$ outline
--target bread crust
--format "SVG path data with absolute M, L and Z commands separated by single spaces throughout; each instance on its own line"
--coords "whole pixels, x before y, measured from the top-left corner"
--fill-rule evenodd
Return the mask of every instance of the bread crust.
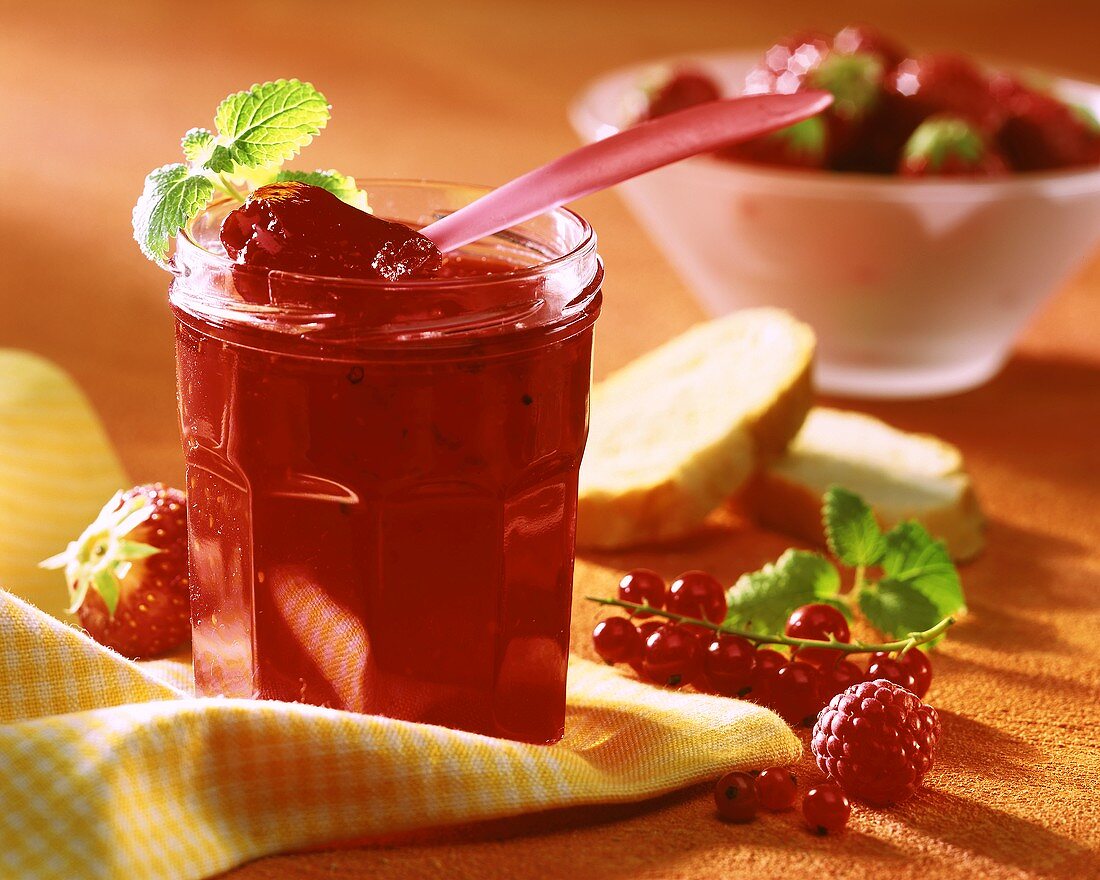
M 898 432 L 906 443 L 922 445 L 943 459 L 943 470 L 924 477 L 952 490 L 943 492 L 948 498 L 942 503 L 891 509 L 876 503 L 873 497 L 867 497 L 882 528 L 887 529 L 904 519 L 917 519 L 935 537 L 944 541 L 953 558 L 964 561 L 974 558 L 983 548 L 985 519 L 957 448 L 931 435 Z M 823 546 L 825 538 L 821 515 L 822 494 L 829 480 L 823 476 L 812 484 L 790 477 L 790 459 L 801 454 L 796 443 L 786 456 L 763 463 L 748 482 L 740 495 L 739 500 L 746 513 L 764 527 Z M 879 420 L 857 413 L 830 411 L 855 423 L 863 420 L 870 427 L 893 430 Z M 884 463 L 882 481 L 904 479 L 904 475 L 892 474 Z
M 705 399 L 694 398 L 707 417 L 698 419 L 714 432 L 703 431 L 696 442 L 671 444 L 670 459 L 661 462 L 658 474 L 639 474 L 621 464 L 630 454 L 607 444 L 590 444 L 582 474 L 578 508 L 577 544 L 582 547 L 610 549 L 670 541 L 691 534 L 753 475 L 762 457 L 781 452 L 797 433 L 811 405 L 814 337 L 810 327 L 775 309 L 756 309 L 738 313 L 695 327 L 610 377 L 593 395 L 594 407 L 615 408 L 609 424 L 625 416 L 695 426 L 692 416 L 701 415 L 677 395 L 655 394 L 651 386 L 659 382 L 674 382 L 677 378 L 698 390 L 695 380 L 711 383 L 752 381 L 752 377 L 723 375 L 712 367 L 768 355 L 769 347 L 778 350 L 787 361 L 762 372 L 774 386 L 756 385 L 745 396 L 745 407 L 733 411 L 726 426 Z M 715 388 L 714 399 L 730 401 L 731 387 Z M 653 376 L 655 362 L 667 371 Z

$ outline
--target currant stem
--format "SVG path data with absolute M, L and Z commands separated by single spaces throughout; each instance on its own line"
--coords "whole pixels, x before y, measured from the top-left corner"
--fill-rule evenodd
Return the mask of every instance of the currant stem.
M 644 612 L 682 623 L 700 626 L 722 634 L 735 635 L 758 644 L 774 644 L 800 648 L 827 648 L 846 654 L 885 652 L 883 653 L 904 652 L 912 648 L 935 640 L 956 622 L 954 617 L 946 617 L 928 630 L 908 633 L 906 638 L 884 643 L 870 644 L 858 641 L 852 643 L 793 638 L 784 635 L 755 633 L 735 628 L 724 623 L 720 624 L 618 599 L 586 597 L 588 601 L 603 605 L 619 607 L 635 612 Z

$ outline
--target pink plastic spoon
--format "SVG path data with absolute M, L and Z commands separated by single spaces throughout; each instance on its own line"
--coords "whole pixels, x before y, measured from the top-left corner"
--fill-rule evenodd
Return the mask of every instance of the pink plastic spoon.
M 579 198 L 676 161 L 765 134 L 808 118 L 828 107 L 833 97 L 825 91 L 809 91 L 797 94 L 752 96 L 713 102 L 688 109 L 620 131 L 604 139 L 579 148 L 517 178 L 421 230 L 441 251 L 448 252 L 524 221 Z

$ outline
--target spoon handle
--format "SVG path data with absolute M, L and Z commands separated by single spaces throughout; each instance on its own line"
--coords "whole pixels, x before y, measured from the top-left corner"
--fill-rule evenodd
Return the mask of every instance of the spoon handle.
M 693 107 L 626 129 L 564 155 L 509 182 L 420 231 L 446 253 L 517 224 L 579 198 L 676 161 L 765 134 L 806 119 L 826 108 L 833 98 L 827 92 L 811 91 L 793 94 L 752 96 L 718 101 Z

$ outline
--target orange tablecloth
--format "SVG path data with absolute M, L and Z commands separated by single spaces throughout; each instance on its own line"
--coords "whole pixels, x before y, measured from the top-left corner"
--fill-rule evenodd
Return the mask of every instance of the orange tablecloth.
M 171 326 L 160 272 L 142 260 L 129 237 L 129 211 L 145 172 L 175 156 L 176 136 L 205 123 L 223 94 L 257 80 L 295 75 L 318 83 L 335 105 L 333 125 L 310 150 L 309 164 L 377 174 L 498 182 L 575 144 L 562 108 L 585 80 L 607 66 L 670 52 L 755 44 L 807 24 L 835 27 L 849 18 L 870 16 L 919 45 L 962 48 L 1100 79 L 1100 62 L 1092 49 L 1100 13 L 1089 0 L 1055 0 L 1035 5 L 931 0 L 918 8 L 800 2 L 755 6 L 697 2 L 446 4 L 241 3 L 214 14 L 120 0 L 110 4 L 0 4 L 0 128 L 6 135 L 0 163 L 0 346 L 21 346 L 55 359 L 75 375 L 100 410 L 133 478 L 179 481 L 182 471 L 175 426 Z M 931 698 L 944 717 L 944 747 L 930 787 L 913 802 L 892 811 L 857 810 L 843 839 L 818 839 L 802 831 L 797 814 L 768 815 L 745 827 L 718 823 L 706 789 L 689 791 L 640 806 L 575 810 L 389 841 L 365 848 L 266 859 L 233 872 L 232 879 L 335 877 L 708 877 L 721 876 L 938 877 L 1096 876 L 1100 871 L 1100 801 L 1097 796 L 1100 593 L 1100 263 L 1094 263 L 1042 310 L 1004 373 L 984 389 L 938 401 L 857 405 L 902 427 L 937 433 L 962 447 L 991 520 L 987 553 L 963 571 L 972 610 L 938 657 Z M 599 329 L 597 372 L 602 374 L 700 317 L 700 310 L 613 195 L 603 194 L 580 205 L 598 230 L 607 265 L 606 308 Z M 585 559 L 578 572 L 577 595 L 612 591 L 618 568 L 647 563 L 670 575 L 685 567 L 705 567 L 726 579 L 774 557 L 787 541 L 719 523 L 680 551 Z M 577 603 L 574 644 L 585 653 L 595 611 Z

